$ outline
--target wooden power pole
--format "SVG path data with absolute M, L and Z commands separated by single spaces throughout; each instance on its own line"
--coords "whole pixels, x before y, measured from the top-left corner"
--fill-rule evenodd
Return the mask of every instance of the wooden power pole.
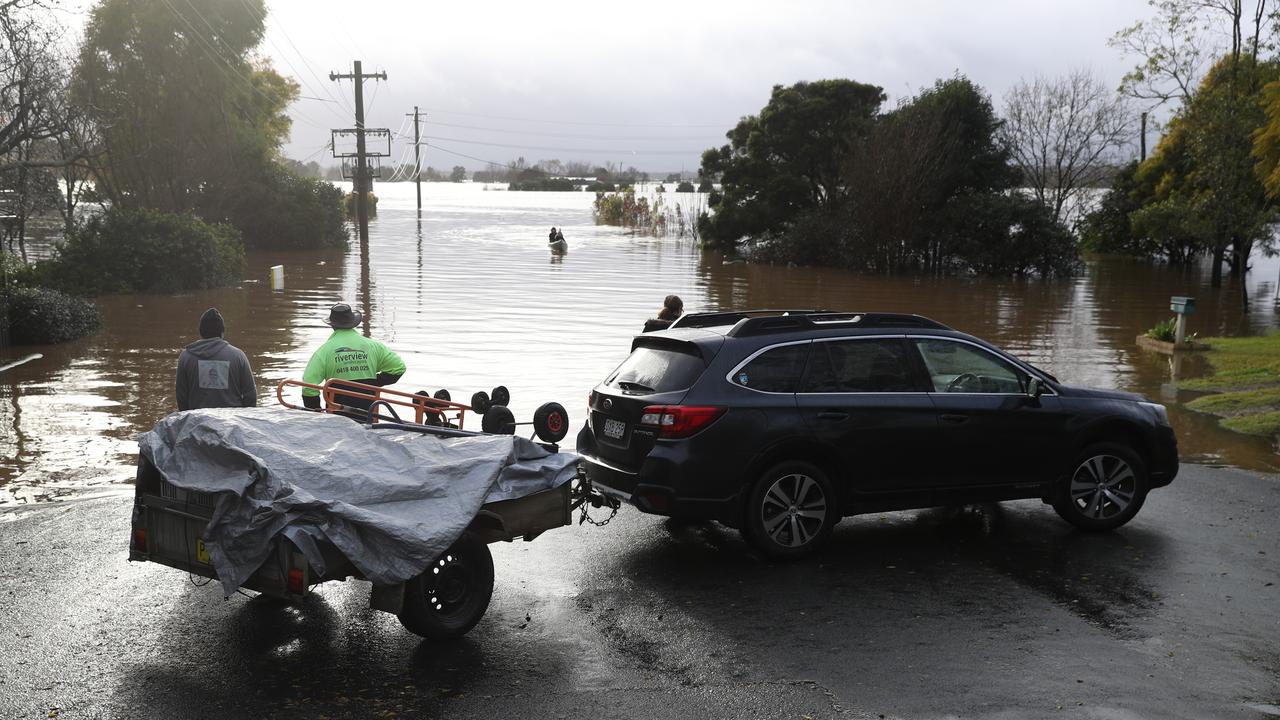
M 420 130 L 419 107 L 415 106 L 412 115 L 414 119 L 414 141 L 415 163 L 415 181 L 417 196 L 417 209 L 421 210 L 422 206 L 421 193 L 421 176 L 420 153 Z M 406 112 L 406 116 L 411 115 Z
M 356 126 L 355 131 L 357 144 L 356 165 L 353 174 L 353 191 L 355 195 L 358 225 L 361 241 L 368 240 L 368 217 L 367 196 L 371 189 L 371 174 L 366 153 L 364 108 L 363 101 L 363 80 L 368 79 L 376 79 L 387 80 L 386 72 L 367 74 L 362 73 L 362 62 L 356 59 L 353 63 L 353 74 L 339 74 L 331 72 L 329 76 L 332 81 L 350 79 L 354 81 L 355 111 Z

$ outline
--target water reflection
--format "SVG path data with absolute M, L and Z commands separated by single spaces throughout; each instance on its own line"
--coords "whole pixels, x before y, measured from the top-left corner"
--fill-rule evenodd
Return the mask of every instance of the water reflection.
M 668 293 L 681 295 L 690 310 L 730 307 L 816 307 L 920 313 L 989 340 L 1072 383 L 1138 391 L 1169 402 L 1185 459 L 1272 470 L 1280 464 L 1269 441 L 1219 431 L 1211 417 L 1180 411 L 1176 404 L 1190 396 L 1171 387 L 1171 377 L 1203 372 L 1202 358 L 1171 359 L 1136 348 L 1134 337 L 1168 314 L 1168 297 L 1180 294 L 1199 298 L 1190 329 L 1204 335 L 1261 332 L 1276 326 L 1274 296 L 1280 259 L 1256 257 L 1250 280 L 1251 312 L 1241 312 L 1238 287 L 1211 291 L 1203 268 L 1172 271 L 1120 259 L 1093 260 L 1080 277 L 1047 282 L 956 278 L 890 278 L 811 268 L 748 265 L 702 251 L 691 240 L 643 238 L 592 223 L 590 193 L 509 193 L 468 184 L 430 183 L 424 189 L 424 210 L 417 211 L 411 184 L 379 185 L 380 204 L 366 243 L 353 242 L 349 252 L 279 252 L 250 254 L 242 286 L 175 296 L 128 295 L 100 298 L 105 328 L 92 338 L 55 347 L 14 348 L 0 363 L 36 351 L 45 357 L 0 374 L 0 486 L 0 501 L 31 485 L 57 486 L 121 480 L 132 475 L 133 436 L 173 409 L 173 374 L 179 350 L 197 336 L 198 318 L 206 307 L 218 306 L 227 320 L 227 339 L 249 355 L 264 402 L 274 402 L 275 382 L 300 375 L 312 351 L 331 331 L 322 321 L 333 302 L 349 301 L 364 313 L 361 330 L 395 348 L 409 367 L 399 386 L 408 390 L 448 388 L 455 399 L 501 384 L 509 386 L 517 419 L 528 419 L 542 401 L 564 403 L 574 423 L 581 422 L 586 392 L 627 354 L 631 339 Z M 552 255 L 545 245 L 545 227 L 563 227 L 573 255 Z M 267 279 L 270 265 L 285 265 L 286 288 L 273 292 Z

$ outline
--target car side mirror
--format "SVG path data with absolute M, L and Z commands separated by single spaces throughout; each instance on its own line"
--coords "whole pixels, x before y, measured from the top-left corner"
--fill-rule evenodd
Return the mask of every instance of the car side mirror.
M 1028 398 L 1034 401 L 1039 399 L 1043 392 L 1043 385 L 1039 378 L 1031 377 L 1028 382 L 1027 389 L 1027 394 Z

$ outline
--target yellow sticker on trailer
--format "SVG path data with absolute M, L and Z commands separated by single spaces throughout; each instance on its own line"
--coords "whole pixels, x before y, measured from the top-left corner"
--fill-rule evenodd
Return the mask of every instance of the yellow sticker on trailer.
M 211 559 L 207 549 L 202 538 L 196 538 L 196 556 L 198 561 L 207 564 L 211 564 Z

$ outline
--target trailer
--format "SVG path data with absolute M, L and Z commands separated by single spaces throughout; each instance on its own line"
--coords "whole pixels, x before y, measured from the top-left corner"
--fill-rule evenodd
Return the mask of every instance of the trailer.
M 327 520 L 300 513 L 301 520 L 284 524 L 266 547 L 261 563 L 232 588 L 226 570 L 230 547 L 263 518 L 263 508 L 237 515 L 237 507 L 268 484 L 296 470 L 272 459 L 273 467 L 251 471 L 240 496 L 234 489 L 217 492 L 189 487 L 172 455 L 192 444 L 186 441 L 200 434 L 203 443 L 224 424 L 240 432 L 227 435 L 240 439 L 254 437 L 244 426 L 288 437 L 290 432 L 309 432 L 297 419 L 305 416 L 284 397 L 285 388 L 308 385 L 290 380 L 280 384 L 276 393 L 287 413 L 196 411 L 193 417 L 168 416 L 153 432 L 184 438 L 171 448 L 151 449 L 160 440 L 141 438 L 128 559 L 158 563 L 203 578 L 221 580 L 225 594 L 241 588 L 297 604 L 320 582 L 371 581 L 369 607 L 396 615 L 407 630 L 427 638 L 442 639 L 465 635 L 485 614 L 493 591 L 494 571 L 489 543 L 534 540 L 544 532 L 571 524 L 573 512 L 608 506 L 616 511 L 617 503 L 595 492 L 575 461 L 546 439 L 536 443 L 513 437 L 527 455 L 544 464 L 553 461 L 557 475 L 545 489 L 495 500 L 492 489 L 449 546 L 407 578 L 379 566 L 370 568 L 367 554 L 343 553 L 342 542 L 350 546 L 349 533 L 335 532 Z M 476 432 L 462 428 L 468 412 L 475 416 L 477 408 L 444 399 L 368 386 L 352 387 L 317 386 L 326 401 L 321 413 L 354 416 L 355 394 L 364 408 L 364 422 L 357 424 L 333 418 L 325 420 L 327 431 L 360 443 L 359 433 L 372 433 L 365 440 L 382 448 L 390 437 L 397 452 L 427 443 L 433 452 L 449 459 L 452 449 L 495 443 L 494 433 Z M 552 438 L 568 421 L 559 405 L 547 412 L 543 406 L 535 435 Z M 508 413 L 498 412 L 500 434 L 512 434 L 517 424 L 506 420 Z M 255 458 L 268 454 L 255 447 L 243 456 Z M 229 525 L 228 517 L 244 519 L 241 526 Z M 494 416 L 494 405 L 482 414 Z M 427 497 L 419 507 L 432 507 Z

